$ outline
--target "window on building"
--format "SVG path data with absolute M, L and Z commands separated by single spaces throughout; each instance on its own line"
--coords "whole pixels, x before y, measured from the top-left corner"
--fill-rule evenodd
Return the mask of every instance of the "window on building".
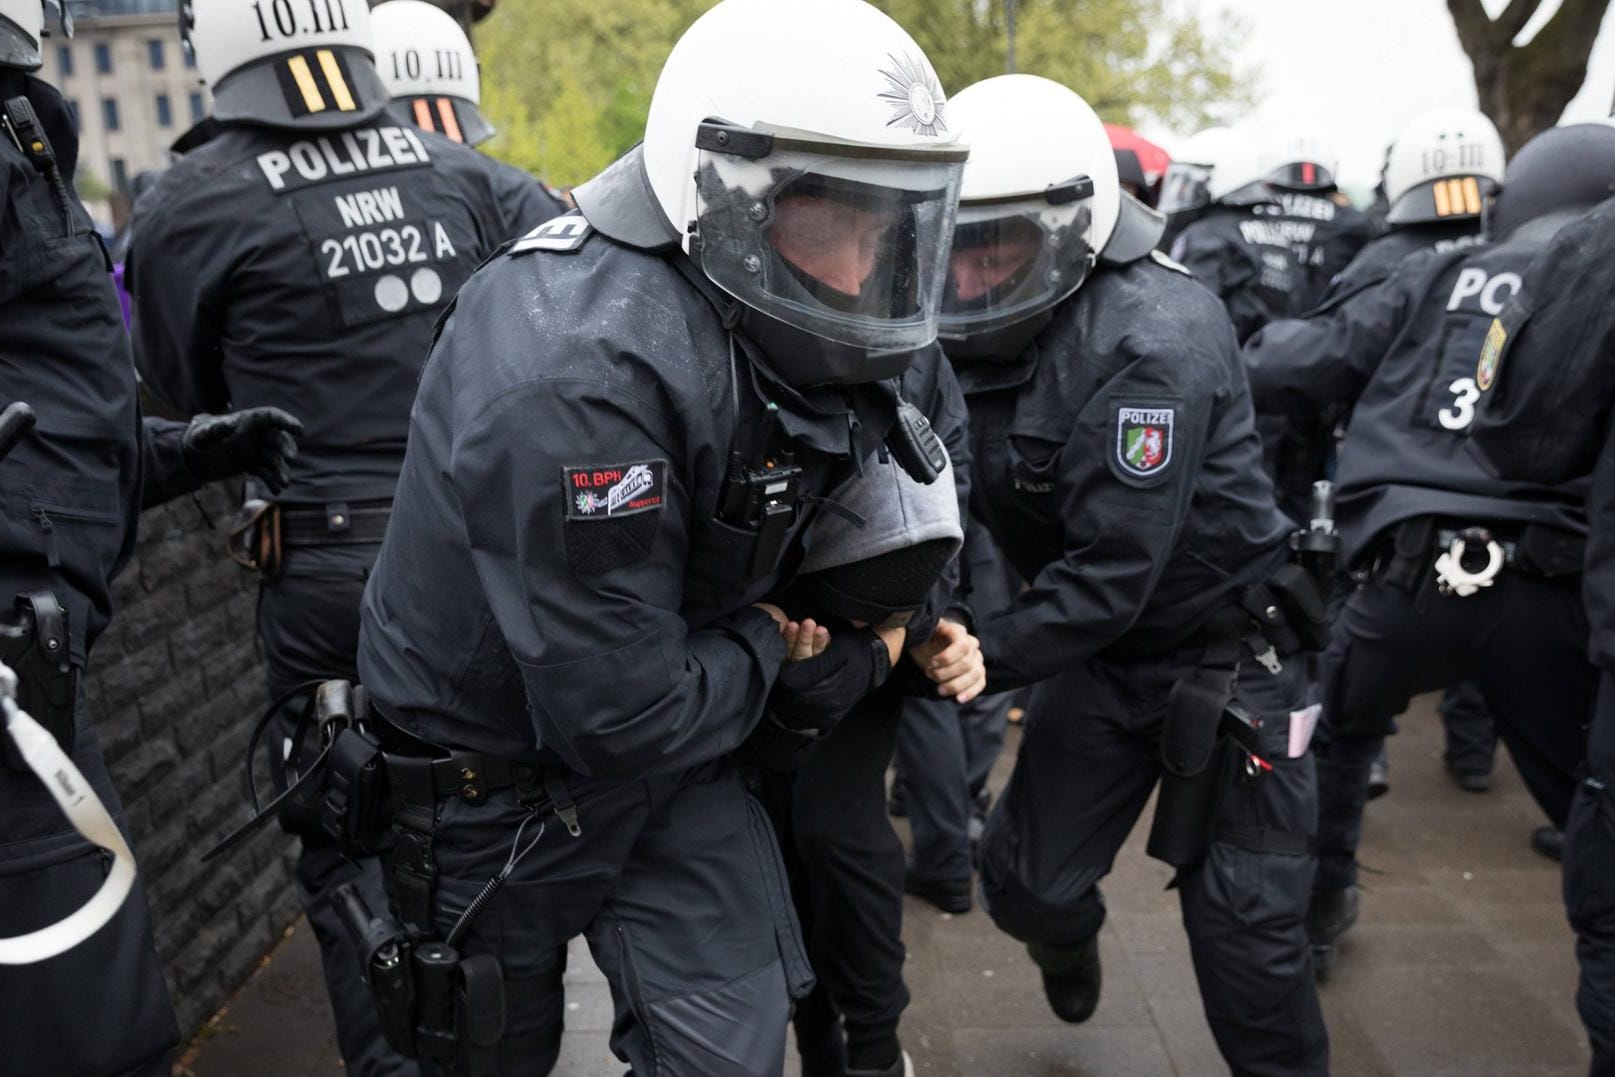
M 204 108 L 203 95 L 198 92 L 191 92 L 189 96 L 189 109 L 190 121 L 194 124 L 200 122 L 204 117 Z
M 64 45 L 58 47 L 58 66 L 62 77 L 69 77 L 73 75 L 73 53 L 70 46 Z
M 103 74 L 109 74 L 112 69 L 112 58 L 109 44 L 103 42 L 94 45 L 95 66 L 98 73 Z
M 172 126 L 173 118 L 170 100 L 168 94 L 158 94 L 155 99 L 156 105 L 156 115 L 158 126 L 166 128 Z
M 117 99 L 105 97 L 102 101 L 104 125 L 107 131 L 114 132 L 120 130 L 120 119 Z
M 113 187 L 115 191 L 124 192 L 128 191 L 128 174 L 126 162 L 123 158 L 113 157 L 110 162 Z
M 150 67 L 154 70 L 161 70 L 165 68 L 165 53 L 164 42 L 159 39 L 148 39 L 147 44 Z
M 184 64 L 186 68 L 194 70 L 196 67 L 196 59 L 193 51 L 182 47 L 181 51 L 184 57 Z
M 79 105 L 77 99 L 66 99 L 66 103 L 75 131 L 80 130 L 82 126 L 79 110 Z

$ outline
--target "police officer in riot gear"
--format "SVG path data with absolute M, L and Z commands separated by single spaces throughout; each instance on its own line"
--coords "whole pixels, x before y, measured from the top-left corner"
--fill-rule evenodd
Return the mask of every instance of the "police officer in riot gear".
M 1336 939 L 1356 918 L 1355 862 L 1367 768 L 1389 723 L 1415 693 L 1474 679 L 1533 796 L 1554 824 L 1563 826 L 1582 753 L 1581 726 L 1590 707 L 1594 678 L 1586 659 L 1587 627 L 1577 592 L 1586 527 L 1578 490 L 1546 482 L 1496 480 L 1471 452 L 1466 438 L 1485 379 L 1474 367 L 1492 319 L 1520 286 L 1523 272 L 1556 232 L 1615 189 L 1615 127 L 1586 124 L 1552 129 L 1532 140 L 1509 165 L 1501 193 L 1487 210 L 1487 247 L 1414 255 L 1382 283 L 1301 324 L 1281 356 L 1273 356 L 1265 333 L 1245 349 L 1246 364 L 1259 409 L 1302 416 L 1335 401 L 1354 405 L 1338 468 L 1339 520 L 1346 561 L 1365 581 L 1343 608 L 1320 678 L 1325 710 L 1320 750 L 1320 865 L 1309 929 L 1321 966 L 1333 961 Z
M 480 69 L 470 41 L 458 21 L 439 7 L 423 0 L 387 0 L 371 12 L 377 69 L 397 111 L 424 130 L 437 132 L 454 141 L 477 147 L 493 136 L 496 130 L 481 112 Z M 568 206 L 548 188 L 519 169 L 490 159 L 489 168 L 513 219 L 537 224 L 566 212 Z
M 1501 138 L 1489 118 L 1475 110 L 1442 108 L 1422 113 L 1401 130 L 1387 155 L 1383 182 L 1388 203 L 1384 233 L 1371 240 L 1333 279 L 1323 299 L 1328 302 L 1380 283 L 1409 255 L 1428 249 L 1446 251 L 1462 249 L 1482 243 L 1481 219 L 1484 202 L 1495 194 L 1503 178 L 1505 153 Z
M 1297 228 L 1278 216 L 1282 209 L 1278 195 L 1264 182 L 1265 172 L 1251 132 L 1215 127 L 1196 135 L 1167 171 L 1159 207 L 1178 230 L 1169 247 L 1171 255 L 1223 302 L 1241 343 L 1267 322 L 1295 313 L 1305 277 L 1294 238 Z
M 1335 277 L 1346 268 L 1374 235 L 1374 226 L 1367 216 L 1353 207 L 1337 187 L 1338 157 L 1321 133 L 1306 125 L 1276 128 L 1260 142 L 1260 170 L 1277 203 L 1260 205 L 1255 212 L 1279 223 L 1293 246 L 1300 273 L 1290 309 L 1295 312 L 1309 311 L 1321 301 Z
M 308 427 L 303 448 L 279 497 L 254 504 L 247 560 L 263 574 L 258 626 L 268 665 L 270 697 L 293 696 L 272 743 L 291 737 L 299 687 L 312 680 L 354 676 L 360 596 L 385 528 L 406 438 L 408 413 L 435 319 L 477 265 L 501 243 L 540 222 L 549 209 L 536 197 L 527 217 L 513 218 L 501 174 L 483 155 L 388 115 L 388 96 L 372 60 L 368 6 L 361 0 L 284 7 L 231 0 L 197 0 L 182 7 L 182 27 L 215 100 L 214 124 L 139 203 L 129 264 L 136 357 L 150 391 L 183 414 L 249 404 L 275 404 L 298 412 Z M 322 951 L 343 1057 L 360 1074 L 413 1073 L 416 1067 L 383 1043 L 350 941 L 326 900 L 333 888 L 357 876 L 378 904 L 383 898 L 379 866 L 346 862 L 316 827 L 287 817 L 284 825 L 300 834 L 299 886 Z
M 638 1072 L 754 1075 L 782 1068 L 789 1000 L 811 986 L 770 825 L 725 757 L 757 728 L 765 707 L 804 729 L 823 728 L 791 693 L 775 694 L 789 634 L 801 628 L 770 601 L 804 560 L 803 533 L 828 494 L 876 450 L 896 422 L 895 379 L 931 341 L 963 158 L 933 69 L 907 33 L 862 0 L 725 0 L 696 21 L 673 50 L 655 88 L 643 144 L 575 193 L 580 212 L 543 225 L 473 276 L 446 317 L 421 383 L 393 522 L 365 597 L 359 671 L 383 718 L 382 740 L 432 774 L 446 760 L 464 780 L 412 782 L 402 791 L 391 877 L 401 919 L 434 938 L 453 931 L 459 953 L 498 960 L 506 1001 L 502 1038 L 490 1046 L 465 1026 L 461 1046 L 512 1073 L 548 1073 L 560 1048 L 564 944 L 582 933 L 614 987 L 614 1050 Z M 826 644 L 847 681 L 880 684 L 900 642 L 865 629 L 835 629 Z M 468 904 L 502 870 L 509 878 L 491 900 Z
M 1153 253 L 1160 219 L 1119 193 L 1110 150 L 1098 117 L 1076 94 L 1048 80 L 1014 74 L 987 80 L 956 95 L 952 114 L 972 146 L 951 259 L 942 331 L 972 413 L 973 505 L 1029 587 L 1004 612 L 977 625 L 992 692 L 1037 683 L 1015 772 L 988 820 L 980 851 L 983 904 L 999 927 L 1028 945 L 1055 1013 L 1071 1023 L 1086 1020 L 1098 1005 L 1101 979 L 1097 938 L 1106 910 L 1097 887 L 1163 771 L 1170 773 L 1150 850 L 1175 866 L 1206 1014 L 1223 1055 L 1236 1074 L 1324 1074 L 1328 1052 L 1302 925 L 1314 864 L 1309 848 L 1314 807 L 1311 759 L 1290 738 L 1291 713 L 1302 705 L 1306 672 L 1297 651 L 1298 603 L 1321 607 L 1314 589 L 1286 570 L 1286 523 L 1263 475 L 1233 334 L 1216 302 L 1176 267 Z M 1322 613 L 1317 607 L 1305 629 L 1316 637 Z
M 1481 227 L 1482 207 L 1502 183 L 1505 156 L 1501 139 L 1489 119 L 1475 110 L 1437 109 L 1419 115 L 1399 133 L 1387 156 L 1383 182 L 1388 200 L 1387 232 L 1367 244 L 1333 280 L 1322 304 L 1306 317 L 1327 318 L 1336 305 L 1384 281 L 1406 257 L 1424 250 L 1455 251 L 1484 243 Z M 1325 477 L 1336 434 L 1347 409 L 1340 402 L 1307 420 L 1275 415 L 1270 424 L 1279 442 L 1273 461 L 1281 506 L 1299 518 L 1314 482 Z M 1440 707 L 1446 732 L 1445 764 L 1461 788 L 1479 793 L 1489 789 L 1497 732 L 1477 685 L 1467 682 L 1449 689 Z M 1261 346 L 1268 362 L 1282 363 L 1290 348 L 1305 350 L 1311 335 L 1305 323 L 1275 322 L 1261 332 Z M 1388 789 L 1388 764 L 1382 747 L 1370 779 L 1370 797 Z
M 200 417 L 190 425 L 138 418 L 136 379 L 107 256 L 72 185 L 78 140 L 65 102 L 55 89 L 27 74 L 39 67 L 44 23 L 40 0 L 0 0 L 0 320 L 0 368 L 4 368 L 6 420 L 32 410 L 34 425 L 10 425 L 0 471 L 0 658 L 20 675 L 16 698 L 46 730 L 115 819 L 122 814 L 83 702 L 82 679 L 90 650 L 112 615 L 111 580 L 133 551 L 139 510 L 245 468 L 281 480 L 296 422 L 278 411 Z M 28 964 L 0 964 L 0 1011 L 5 1014 L 4 1072 L 29 1077 L 167 1074 L 177 1030 L 151 937 L 149 913 L 137 882 L 100 929 L 51 956 L 21 954 Z M 43 940 L 18 941 L 89 905 L 124 867 L 125 850 L 107 854 L 82 837 L 49 796 L 45 783 L 5 737 L 0 758 L 0 933 L 9 948 L 37 949 Z
M 1557 486 L 1588 484 L 1585 507 L 1589 530 L 1581 595 L 1591 629 L 1590 652 L 1600 674 L 1584 762 L 1572 799 L 1564 835 L 1564 894 L 1582 974 L 1576 1001 L 1592 1047 L 1591 1074 L 1600 1077 L 1615 1071 L 1615 908 L 1609 887 L 1609 867 L 1615 854 L 1615 818 L 1610 802 L 1615 783 L 1615 634 L 1611 598 L 1615 593 L 1615 422 L 1610 421 L 1615 403 L 1615 321 L 1608 298 L 1615 283 L 1615 200 L 1610 200 L 1560 233 L 1524 272 L 1524 283 L 1489 330 L 1473 373 L 1481 392 L 1471 442 L 1503 481 Z

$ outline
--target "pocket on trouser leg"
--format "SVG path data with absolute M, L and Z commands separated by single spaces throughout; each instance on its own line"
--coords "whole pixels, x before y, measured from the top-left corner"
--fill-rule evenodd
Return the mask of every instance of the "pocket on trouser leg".
M 1208 1020 L 1223 1052 L 1235 1072 L 1254 1074 L 1306 1074 L 1327 1072 L 1327 1038 L 1318 1004 L 1304 922 L 1317 860 L 1304 846 L 1315 812 L 1315 779 L 1310 756 L 1293 760 L 1279 759 L 1257 784 L 1227 791 L 1220 814 L 1219 831 L 1205 863 L 1180 875 L 1185 925 Z
M 775 831 L 766 811 L 754 797 L 748 793 L 744 795 L 748 816 L 748 831 L 751 836 L 771 916 L 788 994 L 791 999 L 804 998 L 813 988 L 815 979 L 803 940 Z
M 649 1032 L 654 1051 L 655 1071 L 644 1077 L 753 1077 L 783 1072 L 789 1007 L 785 977 L 778 963 L 769 964 L 718 988 L 646 1003 L 639 997 L 632 945 L 623 936 L 622 965 L 637 1014 Z

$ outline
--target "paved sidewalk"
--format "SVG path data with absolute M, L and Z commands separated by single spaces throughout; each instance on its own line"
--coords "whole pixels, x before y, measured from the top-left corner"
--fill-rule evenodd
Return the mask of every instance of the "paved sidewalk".
M 1337 1077 L 1583 1077 L 1587 1050 L 1574 1010 L 1575 967 L 1571 939 L 1559 898 L 1557 866 L 1529 851 L 1528 835 L 1542 820 L 1505 756 L 1488 795 L 1462 793 L 1444 774 L 1434 696 L 1417 700 L 1392 743 L 1392 793 L 1370 805 L 1361 857 L 1365 870 L 1361 920 L 1347 938 L 1339 967 L 1322 990 Z M 1226 1073 L 1203 1018 L 1174 895 L 1164 890 L 1170 869 L 1143 856 L 1148 813 L 1123 852 L 1106 890 L 1111 914 L 1101 937 L 1106 992 L 1094 1019 L 1079 1028 L 1061 1024 L 1050 1014 L 1025 951 L 997 931 L 980 911 L 953 918 L 910 898 L 905 926 L 913 1000 L 902 1033 L 921 1077 L 1198 1077 Z M 188 1070 L 197 1077 L 277 1077 L 340 1073 L 313 942 L 301 923 L 196 1045 Z M 557 1077 L 620 1077 L 625 1069 L 606 1048 L 611 1012 L 608 990 L 581 946 L 575 946 L 568 976 L 568 1031 Z M 1008 755 L 994 777 L 1000 785 L 1008 771 Z

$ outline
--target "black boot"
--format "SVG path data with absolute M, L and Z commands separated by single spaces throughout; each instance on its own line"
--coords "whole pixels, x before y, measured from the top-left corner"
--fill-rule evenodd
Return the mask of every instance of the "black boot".
M 1055 947 L 1042 944 L 1028 944 L 1028 952 L 1041 971 L 1044 989 L 1052 1010 L 1063 1021 L 1075 1024 L 1085 1022 L 1095 1011 L 1101 993 L 1102 973 L 1098 942 L 1096 935 L 1082 943 L 1068 947 Z
M 1563 831 L 1551 825 L 1544 825 L 1533 831 L 1530 840 L 1531 848 L 1540 855 L 1553 860 L 1562 862 L 1564 853 L 1565 837 Z
M 904 881 L 904 892 L 921 898 L 944 912 L 955 914 L 968 913 L 972 907 L 972 880 L 968 875 L 960 879 L 929 879 L 907 872 Z
M 1313 892 L 1305 924 L 1314 962 L 1316 976 L 1321 979 L 1327 975 L 1337 956 L 1337 942 L 1340 936 L 1355 923 L 1358 915 L 1359 899 L 1357 887 L 1353 885 L 1339 890 Z

